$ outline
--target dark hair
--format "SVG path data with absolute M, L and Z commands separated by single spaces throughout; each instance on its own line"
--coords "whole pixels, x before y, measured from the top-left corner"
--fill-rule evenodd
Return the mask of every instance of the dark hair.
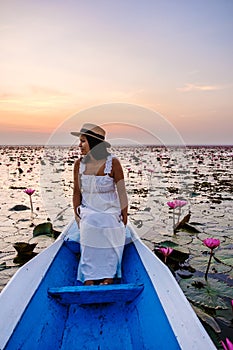
M 104 159 L 110 154 L 107 150 L 106 143 L 101 140 L 100 140 L 89 135 L 85 135 L 86 138 L 88 142 L 90 148 L 90 152 L 93 157 L 97 160 Z M 86 161 L 90 160 L 89 159 L 89 157 L 87 157 Z

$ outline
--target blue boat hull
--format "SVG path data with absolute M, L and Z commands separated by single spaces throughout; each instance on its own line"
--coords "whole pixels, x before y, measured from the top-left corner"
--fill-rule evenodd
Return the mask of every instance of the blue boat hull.
M 71 286 L 76 284 L 76 279 L 78 262 L 79 244 L 67 241 L 63 245 L 25 312 L 8 343 L 5 349 L 10 350 L 22 349 L 26 350 L 47 349 L 117 349 L 180 349 L 157 295 L 149 279 L 133 243 L 128 244 L 125 248 L 123 259 L 123 271 L 122 284 L 137 283 L 144 286 L 143 291 L 132 301 L 124 301 L 124 294 L 122 294 L 122 300 L 114 302 L 110 301 L 106 298 L 105 302 L 96 303 L 94 294 L 92 303 L 79 305 L 75 303 L 62 304 L 59 300 L 48 295 L 48 289 L 52 287 Z M 94 287 L 87 287 L 89 290 Z M 99 287 L 95 285 L 94 289 Z
M 117 280 L 115 285 L 99 286 L 83 286 L 78 283 L 76 278 L 80 254 L 80 247 L 77 237 L 77 226 L 73 221 L 55 243 L 22 267 L 16 274 L 0 295 L 0 308 L 3 314 L 0 320 L 1 333 L 0 338 L 0 349 L 11 350 L 71 350 L 86 349 L 117 350 L 122 349 L 197 350 L 216 349 L 168 268 L 146 247 L 136 235 L 132 227 L 127 229 L 130 236 L 125 246 L 122 263 L 122 280 Z

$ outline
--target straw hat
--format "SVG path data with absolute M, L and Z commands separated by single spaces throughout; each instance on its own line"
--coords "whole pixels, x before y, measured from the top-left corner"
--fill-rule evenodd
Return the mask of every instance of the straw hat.
M 106 133 L 104 129 L 97 125 L 89 123 L 85 123 L 82 127 L 79 132 L 72 132 L 70 133 L 74 136 L 87 135 L 102 141 L 106 144 L 106 147 L 111 147 L 110 142 L 109 144 L 106 140 L 105 142 L 105 137 Z

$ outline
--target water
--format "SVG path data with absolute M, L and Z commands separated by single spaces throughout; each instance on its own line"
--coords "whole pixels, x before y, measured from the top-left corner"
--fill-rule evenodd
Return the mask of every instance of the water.
M 112 149 L 112 153 L 116 154 L 123 165 L 127 190 L 129 198 L 129 218 L 141 238 L 152 250 L 162 242 L 167 241 L 177 244 L 178 251 L 189 255 L 188 262 L 176 268 L 175 277 L 179 280 L 184 277 L 185 265 L 192 266 L 200 276 L 205 272 L 208 258 L 205 252 L 209 250 L 202 244 L 202 240 L 209 237 L 219 238 L 221 242 L 220 246 L 216 253 L 217 258 L 222 259 L 226 264 L 212 262 L 210 273 L 216 280 L 225 282 L 232 287 L 233 269 L 232 253 L 233 245 L 232 239 L 233 229 L 233 204 L 232 200 L 233 184 L 233 146 L 172 148 L 166 148 L 154 146 L 143 147 L 120 147 Z M 53 239 L 45 236 L 33 237 L 33 230 L 35 226 L 48 220 L 52 222 L 54 229 L 62 231 L 74 214 L 72 208 L 73 164 L 78 155 L 78 149 L 74 147 L 54 147 L 46 148 L 38 146 L 0 147 L 1 158 L 0 163 L 2 192 L 0 202 L 0 289 L 2 289 L 20 266 L 15 259 L 17 255 L 12 244 L 19 242 L 38 243 L 33 252 L 38 253 L 52 243 Z M 187 200 L 187 205 L 182 208 L 181 219 L 190 212 L 191 216 L 189 223 L 192 227 L 196 228 L 198 232 L 181 231 L 174 235 L 173 230 L 173 212 L 169 209 L 167 202 L 176 198 Z M 227 335 L 230 339 L 232 332 L 232 314 L 229 296 L 228 298 L 229 308 L 222 314 L 213 314 L 222 331 L 218 336 L 222 339 Z M 31 212 L 29 196 L 23 190 L 27 188 L 32 188 L 36 190 L 32 196 L 33 212 Z M 27 206 L 26 210 L 15 210 L 16 205 Z

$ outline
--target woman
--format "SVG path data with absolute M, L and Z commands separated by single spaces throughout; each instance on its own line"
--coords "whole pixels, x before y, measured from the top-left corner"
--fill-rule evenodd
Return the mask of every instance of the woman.
M 78 270 L 78 279 L 86 285 L 103 284 L 112 284 L 115 277 L 121 277 L 121 262 L 125 239 L 125 227 L 127 223 L 127 214 L 128 204 L 124 181 L 123 171 L 120 163 L 118 159 L 106 150 L 110 145 L 105 139 L 105 131 L 99 126 L 90 123 L 84 125 L 79 132 L 73 132 L 70 134 L 81 137 L 79 145 L 82 157 L 75 162 L 74 169 L 74 177 L 73 206 L 76 220 L 80 228 L 81 257 Z

